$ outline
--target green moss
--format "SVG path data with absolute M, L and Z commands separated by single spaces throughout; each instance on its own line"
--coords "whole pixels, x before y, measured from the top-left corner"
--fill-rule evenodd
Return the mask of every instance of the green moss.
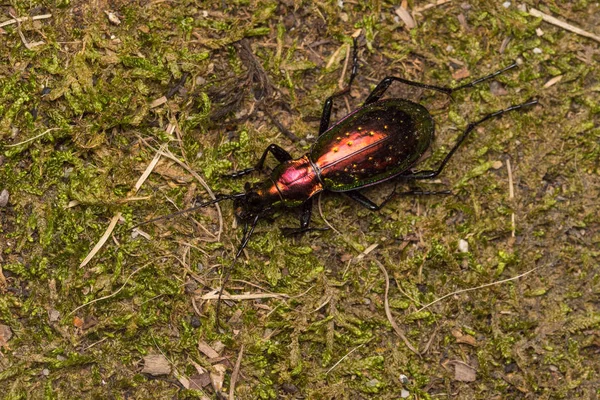
M 9 398 L 66 397 L 75 391 L 85 397 L 216 397 L 210 388 L 181 390 L 170 383 L 174 376 L 151 379 L 140 372 L 143 356 L 160 351 L 188 378 L 197 372 L 195 364 L 211 369 L 211 362 L 198 350 L 197 341 L 225 343 L 221 355 L 233 361 L 244 343 L 238 399 L 291 397 L 292 385 L 306 398 L 369 397 L 398 398 L 403 387 L 418 398 L 432 398 L 451 389 L 460 398 L 481 398 L 515 389 L 524 395 L 547 398 L 587 398 L 598 373 L 593 332 L 599 325 L 594 306 L 599 288 L 597 234 L 598 121 L 597 56 L 588 50 L 591 42 L 521 12 L 514 4 L 507 8 L 490 1 L 473 1 L 468 10 L 453 2 L 414 13 L 418 26 L 408 32 L 395 16 L 392 3 L 295 3 L 246 0 L 225 4 L 221 2 L 114 6 L 122 22 L 116 26 L 90 5 L 64 2 L 52 10 L 52 21 L 22 22 L 19 29 L 28 41 L 44 40 L 44 45 L 27 50 L 16 26 L 5 26 L 0 77 L 0 189 L 10 193 L 8 206 L 0 208 L 0 323 L 9 326 L 14 336 L 0 358 L 0 380 Z M 163 156 L 137 194 L 131 189 L 163 143 L 220 193 L 236 193 L 265 175 L 249 175 L 239 180 L 221 178 L 224 173 L 253 166 L 268 143 L 277 143 L 297 157 L 310 149 L 325 98 L 336 92 L 353 28 L 361 28 L 359 73 L 348 99 L 335 99 L 333 121 L 360 105 L 383 76 L 394 75 L 436 85 L 457 85 L 452 76 L 456 66 L 467 68 L 471 80 L 521 57 L 523 65 L 497 78 L 508 94 L 500 95 L 486 84 L 456 93 L 453 100 L 394 83 L 388 94 L 424 103 L 434 114 L 437 132 L 431 157 L 416 169 L 435 168 L 467 124 L 487 113 L 537 96 L 542 105 L 480 125 L 449 162 L 437 182 L 408 182 L 426 190 L 453 189 L 453 195 L 394 199 L 379 214 L 363 210 L 342 195 L 330 194 L 321 197 L 323 215 L 335 229 L 292 238 L 282 237 L 278 227 L 298 225 L 295 213 L 284 210 L 259 223 L 245 253 L 231 266 L 241 235 L 230 202 L 220 203 L 225 230 L 216 238 L 218 215 L 213 207 L 140 227 L 151 239 L 131 233 L 130 228 L 140 221 L 191 205 L 193 197 L 208 197 L 194 177 Z M 221 285 L 225 269 L 233 267 L 227 289 L 231 294 L 276 292 L 289 297 L 222 303 L 220 319 L 224 329 L 215 328 L 215 302 L 200 299 Z M 374 259 L 381 261 L 390 276 L 389 303 L 393 317 L 415 347 L 430 349 L 422 358 L 413 354 L 395 334 L 384 313 L 384 277 Z M 477 382 L 455 382 L 446 360 L 478 361 Z M 264 68 L 274 96 L 262 100 L 246 70 L 254 61 Z M 78 268 L 117 211 L 123 218 L 88 266 Z M 591 2 L 576 1 L 568 11 L 570 19 L 588 28 Z M 537 266 L 538 270 L 516 281 L 458 293 L 416 311 L 446 294 L 515 276 Z M 211 117 L 226 103 L 227 90 L 243 95 L 224 120 Z M 296 145 L 278 133 L 266 111 L 304 140 Z M 378 202 L 393 188 L 383 183 L 364 193 Z M 237 40 L 247 38 L 255 60 L 241 60 Z M 507 168 L 493 168 L 507 158 L 511 160 L 514 197 L 510 199 Z M 187 73 L 183 86 L 161 106 L 153 106 Z M 563 19 L 565 8 L 549 2 L 540 9 Z M 457 329 L 476 338 L 477 346 L 460 343 L 454 335 Z M 17 15 L 30 15 L 39 4 L 16 3 Z M 326 226 L 315 207 L 313 226 Z M 469 242 L 468 254 L 457 249 L 460 239 Z M 378 246 L 363 258 L 355 258 L 373 243 Z M 545 89 L 544 83 L 561 74 L 562 80 Z M 504 38 L 511 38 L 502 53 L 497 52 Z M 83 327 L 75 326 L 74 316 L 84 321 Z M 45 133 L 36 140 L 7 147 Z M 51 373 L 39 380 L 44 367 Z M 463 14 L 467 27 L 455 18 Z M 423 5 L 408 3 L 411 11 Z

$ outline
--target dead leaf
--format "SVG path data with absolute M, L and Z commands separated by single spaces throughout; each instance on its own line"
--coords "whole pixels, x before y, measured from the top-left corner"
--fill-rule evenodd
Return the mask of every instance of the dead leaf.
M 412 29 L 416 27 L 416 23 L 410 13 L 407 9 L 401 6 L 402 7 L 398 7 L 395 11 L 396 15 L 404 22 L 407 28 L 408 29 Z
M 225 365 L 221 364 L 217 364 L 213 366 L 213 370 L 210 374 L 210 378 L 213 388 L 217 393 L 221 392 L 223 385 L 224 378 L 226 370 Z
M 2 268 L 0 265 L 0 291 L 4 291 L 4 290 L 7 286 L 7 282 L 5 277 L 3 274 Z
M 73 319 L 73 325 L 78 328 L 82 328 L 84 324 L 84 320 L 76 316 Z
M 491 83 L 490 81 L 490 91 L 493 95 L 498 96 L 503 96 L 508 94 L 508 92 L 500 82 L 496 81 L 492 81 Z
M 219 354 L 224 350 L 225 346 L 221 341 L 216 341 L 211 344 L 211 348 Z
M 173 370 L 173 373 L 174 375 L 182 386 L 186 389 L 190 389 L 191 385 L 190 379 L 184 375 L 180 374 L 179 371 L 175 370 Z
M 199 374 L 195 374 L 190 377 L 190 389 L 194 389 L 198 390 L 202 389 L 210 384 L 211 384 L 211 378 L 209 372 Z
M 470 73 L 466 67 L 464 67 L 454 71 L 452 75 L 452 78 L 456 80 L 460 80 L 466 78 L 470 76 Z
M 340 259 L 342 262 L 346 262 L 354 258 L 353 254 L 345 253 L 340 257 Z
M 210 359 L 219 357 L 219 353 L 216 351 L 206 343 L 202 341 L 201 340 L 198 344 L 198 349 L 205 355 Z
M 455 371 L 455 375 L 454 379 L 458 381 L 467 382 L 472 382 L 476 380 L 476 370 L 472 367 L 462 362 L 454 362 Z
M 456 343 L 465 344 L 473 346 L 477 346 L 477 344 L 476 340 L 473 336 L 469 335 L 464 335 L 459 338 L 456 339 Z
M 58 310 L 54 309 L 49 309 L 51 310 L 48 310 L 49 321 L 51 322 L 55 322 L 59 320 L 60 316 L 60 312 Z
M 554 85 L 559 82 L 563 77 L 563 75 L 559 75 L 555 77 L 546 82 L 543 86 L 544 88 L 548 88 Z
M 121 24 L 121 20 L 119 18 L 114 12 L 104 10 L 106 11 L 104 11 L 108 18 L 110 22 L 114 25 L 119 25 Z
M 12 337 L 12 332 L 9 326 L 1 324 L 0 325 L 0 348 L 6 346 L 8 342 Z
M 164 355 L 159 354 L 157 355 L 148 355 L 143 358 L 144 362 L 142 373 L 146 373 L 152 375 L 152 376 L 167 375 L 171 373 L 171 367 L 169 362 Z
M 456 343 L 463 344 L 467 344 L 472 346 L 476 346 L 477 344 L 476 339 L 472 336 L 467 334 L 463 334 L 460 330 L 456 329 L 451 331 L 452 335 L 456 338 Z

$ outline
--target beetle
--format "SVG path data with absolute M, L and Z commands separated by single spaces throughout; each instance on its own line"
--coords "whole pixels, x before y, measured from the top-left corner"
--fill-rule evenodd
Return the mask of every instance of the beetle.
M 267 147 L 254 167 L 235 172 L 226 176 L 235 178 L 263 170 L 267 156 L 271 154 L 279 163 L 272 171 L 268 179 L 253 185 L 246 183 L 244 192 L 232 194 L 218 194 L 215 199 L 170 215 L 176 215 L 208 206 L 226 200 L 233 200 L 236 217 L 243 225 L 243 236 L 232 263 L 233 267 L 250 239 L 259 220 L 282 208 L 301 208 L 300 227 L 283 229 L 286 234 L 296 234 L 315 229 L 310 227 L 313 199 L 320 192 L 341 192 L 371 211 L 377 211 L 397 194 L 448 194 L 448 191 L 432 192 L 415 190 L 401 193 L 394 191 L 378 205 L 363 195 L 360 190 L 395 178 L 405 180 L 423 180 L 437 177 L 467 137 L 478 126 L 489 119 L 539 103 L 535 99 L 488 114 L 475 122 L 470 123 L 436 169 L 426 170 L 414 170 L 434 140 L 434 120 L 425 107 L 409 100 L 397 98 L 381 99 L 394 81 L 420 88 L 437 91 L 450 96 L 456 91 L 471 87 L 495 77 L 517 66 L 515 63 L 469 83 L 452 88 L 415 82 L 399 77 L 389 76 L 380 81 L 361 106 L 330 126 L 330 119 L 334 99 L 349 93 L 353 82 L 358 72 L 358 61 L 356 39 L 354 39 L 353 61 L 352 69 L 347 87 L 326 99 L 320 121 L 318 137 L 308 153 L 295 159 L 282 147 L 272 144 Z M 224 283 L 219 294 L 219 300 L 223 291 Z M 229 276 L 230 268 L 227 273 L 225 283 Z

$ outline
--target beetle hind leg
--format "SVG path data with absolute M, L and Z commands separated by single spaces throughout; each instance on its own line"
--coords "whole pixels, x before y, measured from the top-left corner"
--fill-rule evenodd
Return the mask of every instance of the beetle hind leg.
M 399 82 L 408 85 L 441 92 L 449 96 L 454 92 L 463 89 L 472 87 L 482 82 L 493 78 L 517 66 L 516 62 L 506 67 L 478 79 L 454 88 L 432 85 L 413 81 L 398 77 L 389 76 L 383 79 L 370 94 L 364 104 L 366 105 L 379 101 L 393 82 Z
M 521 109 L 528 106 L 534 105 L 538 103 L 538 99 L 534 99 L 527 102 L 509 107 L 505 109 L 494 112 L 487 115 L 475 122 L 470 123 L 446 156 L 442 161 L 439 167 L 435 170 L 424 170 L 412 172 L 400 176 L 406 179 L 431 179 L 438 176 L 454 154 L 472 131 L 479 125 L 488 120 L 502 115 L 508 112 Z
M 402 192 L 397 192 L 394 186 L 394 190 L 384 199 L 382 203 L 378 205 L 361 193 L 357 191 L 349 192 L 344 193 L 352 199 L 364 207 L 371 211 L 378 211 L 382 209 L 389 201 L 398 196 L 414 196 L 437 195 L 450 195 L 451 191 L 447 190 L 441 191 L 425 191 L 418 189 L 413 189 L 408 191 Z

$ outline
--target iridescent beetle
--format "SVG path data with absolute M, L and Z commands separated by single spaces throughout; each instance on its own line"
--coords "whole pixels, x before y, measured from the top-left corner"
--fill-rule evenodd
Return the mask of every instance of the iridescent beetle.
M 279 163 L 273 170 L 268 179 L 254 185 L 246 184 L 245 192 L 227 195 L 219 194 L 215 199 L 171 215 L 171 216 L 205 207 L 226 200 L 233 200 L 236 216 L 243 225 L 243 237 L 232 264 L 236 262 L 249 240 L 259 219 L 271 214 L 278 208 L 301 208 L 300 228 L 286 228 L 284 232 L 292 234 L 309 231 L 314 195 L 325 191 L 342 192 L 369 210 L 377 211 L 398 194 L 394 190 L 379 206 L 360 193 L 360 189 L 392 179 L 415 180 L 431 179 L 438 176 L 456 151 L 475 127 L 494 117 L 538 103 L 536 99 L 488 114 L 476 122 L 469 124 L 437 168 L 432 170 L 412 170 L 432 144 L 434 136 L 434 122 L 426 107 L 408 100 L 395 98 L 381 99 L 391 84 L 395 81 L 425 89 L 435 90 L 449 95 L 458 90 L 471 87 L 516 67 L 516 63 L 467 84 L 452 88 L 424 84 L 397 77 L 387 77 L 380 82 L 367 98 L 363 105 L 331 126 L 330 119 L 334 98 L 348 94 L 358 71 L 357 47 L 354 39 L 353 64 L 348 86 L 343 90 L 329 97 L 325 102 L 321 118 L 318 138 L 308 153 L 296 160 L 280 146 L 273 144 L 267 147 L 255 167 L 231 173 L 230 177 L 238 177 L 263 169 L 267 155 L 271 153 Z M 400 194 L 436 194 L 449 192 L 427 192 L 414 190 Z

